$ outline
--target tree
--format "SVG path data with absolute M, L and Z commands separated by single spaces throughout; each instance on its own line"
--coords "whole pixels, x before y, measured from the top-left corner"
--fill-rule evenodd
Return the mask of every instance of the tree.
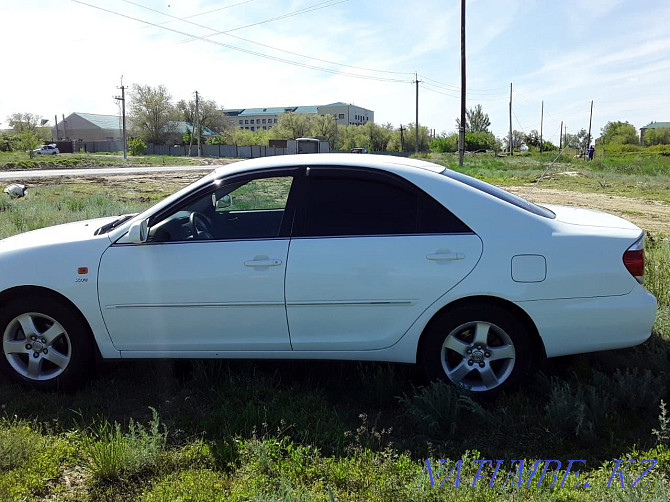
M 134 84 L 130 96 L 129 115 L 133 129 L 137 136 L 147 143 L 164 144 L 176 133 L 176 125 L 174 121 L 178 119 L 178 115 L 171 101 L 172 97 L 162 84 L 157 87 L 145 86 Z
M 311 119 L 311 135 L 316 137 L 317 136 L 325 138 L 331 145 L 334 150 L 335 146 L 334 144 L 336 129 L 336 123 L 333 115 L 328 114 L 324 115 L 317 115 Z
M 452 153 L 458 151 L 458 133 L 452 133 L 448 135 L 444 132 L 437 137 L 431 142 L 430 146 L 431 150 L 441 153 Z
M 42 143 L 41 139 L 34 130 L 23 130 L 17 134 L 17 138 L 16 145 L 17 149 L 21 151 L 25 151 L 29 153 L 30 158 L 34 158 L 34 154 L 33 150 Z
M 647 146 L 660 145 L 658 144 L 665 145 L 670 144 L 670 127 L 658 127 L 660 128 L 650 129 L 646 130 L 644 134 L 644 144 Z
M 540 136 L 538 130 L 531 130 L 529 134 L 524 134 L 523 139 L 525 144 L 530 147 L 535 147 L 540 148 Z
M 36 131 L 41 124 L 41 116 L 30 113 L 14 113 L 7 117 L 8 123 L 17 134 L 26 131 Z
M 615 121 L 617 122 L 608 122 L 601 130 L 600 142 L 604 145 L 615 144 L 630 144 L 635 145 L 639 144 L 639 141 L 636 128 L 631 124 L 627 122 Z
M 467 151 L 490 150 L 495 148 L 495 137 L 493 133 L 485 131 L 480 131 L 478 132 L 466 132 L 465 137 L 465 148 Z
M 288 112 L 281 115 L 277 125 L 273 130 L 278 139 L 295 139 L 308 136 L 311 128 L 311 116 L 304 114 L 299 114 Z
M 208 128 L 217 133 L 223 133 L 231 129 L 233 125 L 228 117 L 224 114 L 222 110 L 214 100 L 199 100 L 198 109 L 199 121 L 200 125 Z M 176 106 L 178 112 L 181 120 L 195 125 L 195 100 L 186 101 L 181 99 Z
M 524 133 L 513 129 L 512 134 L 512 144 L 513 150 L 518 150 L 525 144 L 524 139 Z M 509 151 L 509 134 L 503 138 L 504 150 Z
M 488 128 L 491 126 L 488 114 L 484 113 L 480 104 L 475 106 L 477 107 L 466 110 L 466 117 L 465 132 L 488 132 Z M 457 117 L 456 122 L 457 129 L 460 129 L 460 119 Z

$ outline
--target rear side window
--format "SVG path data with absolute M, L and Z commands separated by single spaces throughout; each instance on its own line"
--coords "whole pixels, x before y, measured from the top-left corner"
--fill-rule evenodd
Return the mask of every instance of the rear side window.
M 495 186 L 478 179 L 469 176 L 446 168 L 441 174 L 450 178 L 461 182 L 471 187 L 493 196 L 499 199 L 537 215 L 551 219 L 555 219 L 555 214 L 548 209 L 535 204 L 520 197 Z
M 469 228 L 444 207 L 426 194 L 411 186 L 405 186 L 393 180 L 351 176 L 314 175 L 307 178 L 306 194 L 301 210 L 303 225 L 296 228 L 298 235 L 307 236 L 351 236 L 374 235 L 397 235 L 439 233 L 455 233 L 470 232 Z

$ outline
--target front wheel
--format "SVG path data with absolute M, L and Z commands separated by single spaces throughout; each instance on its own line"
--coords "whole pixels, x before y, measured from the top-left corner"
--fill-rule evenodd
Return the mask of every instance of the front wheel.
M 57 300 L 45 297 L 25 297 L 9 301 L 0 312 L 0 334 L 2 338 L 2 346 L 0 350 L 0 368 L 11 378 L 18 382 L 33 388 L 44 390 L 69 389 L 80 383 L 92 366 L 94 358 L 93 346 L 88 328 L 77 311 Z
M 443 312 L 428 327 L 420 348 L 419 359 L 429 378 L 446 380 L 468 391 L 474 396 L 486 397 L 494 396 L 518 382 L 529 371 L 532 355 L 529 329 L 515 314 L 498 305 L 492 304 L 484 304 L 458 307 Z

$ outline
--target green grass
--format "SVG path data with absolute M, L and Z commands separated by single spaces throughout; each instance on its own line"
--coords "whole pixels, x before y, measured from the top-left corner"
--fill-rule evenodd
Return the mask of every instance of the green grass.
M 104 501 L 249 501 L 480 500 L 484 501 L 549 500 L 668 500 L 670 484 L 670 418 L 665 404 L 670 402 L 670 240 L 654 234 L 647 241 L 647 286 L 659 299 L 658 316 L 651 339 L 640 347 L 549 360 L 541 373 L 528 381 L 525 386 L 492 402 L 477 403 L 444 384 L 427 384 L 415 368 L 404 365 L 318 361 L 139 361 L 103 363 L 95 377 L 74 394 L 34 393 L 0 379 L 0 500 Z M 0 195 L 0 236 L 66 221 L 141 210 L 178 187 L 135 180 L 36 186 L 22 200 Z M 559 486 L 569 459 L 586 461 L 578 477 L 570 476 L 565 485 L 580 483 L 581 488 L 520 489 L 517 478 L 498 478 L 495 489 L 488 486 L 494 468 L 485 463 L 476 489 L 469 489 L 481 459 L 504 460 L 505 476 L 513 459 L 524 459 L 525 471 L 539 460 L 559 459 L 563 464 L 557 476 Z M 513 175 L 528 181 L 545 168 L 539 159 L 475 159 L 468 159 L 467 168 L 506 182 Z M 618 488 L 619 476 L 608 486 L 616 459 L 660 460 L 640 484 L 648 488 Z M 423 476 L 426 458 L 445 465 L 433 489 Z M 625 470 L 628 487 L 643 470 L 637 462 Z M 442 480 L 461 461 L 460 488 L 454 489 L 455 479 Z M 536 487 L 544 464 L 540 463 L 530 486 Z M 629 174 L 633 179 L 650 175 L 663 180 L 662 174 Z M 581 163 L 566 162 L 564 168 Z
M 641 154 L 599 155 L 591 162 L 565 154 L 557 157 L 557 151 L 540 154 L 527 154 L 510 157 L 497 157 L 492 154 L 478 154 L 466 156 L 463 167 L 458 167 L 458 156 L 451 154 L 432 154 L 428 160 L 432 161 L 500 186 L 524 185 L 539 182 L 540 186 L 584 192 L 602 193 L 670 202 L 670 156 Z M 577 176 L 566 176 L 561 173 L 577 173 Z

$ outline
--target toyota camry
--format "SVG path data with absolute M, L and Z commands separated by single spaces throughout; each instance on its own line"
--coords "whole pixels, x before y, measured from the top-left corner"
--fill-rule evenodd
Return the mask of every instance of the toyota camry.
M 628 347 L 647 341 L 655 318 L 657 300 L 643 288 L 644 263 L 643 232 L 632 223 L 610 214 L 572 207 L 537 205 L 489 184 L 429 162 L 392 157 L 345 154 L 314 154 L 256 159 L 223 166 L 140 214 L 77 222 L 24 233 L 0 241 L 0 368 L 9 378 L 38 389 L 71 388 L 83 382 L 97 359 L 208 358 L 275 358 L 369 360 L 420 364 L 431 379 L 444 379 L 480 396 L 494 395 L 528 378 L 530 371 L 545 358 Z

